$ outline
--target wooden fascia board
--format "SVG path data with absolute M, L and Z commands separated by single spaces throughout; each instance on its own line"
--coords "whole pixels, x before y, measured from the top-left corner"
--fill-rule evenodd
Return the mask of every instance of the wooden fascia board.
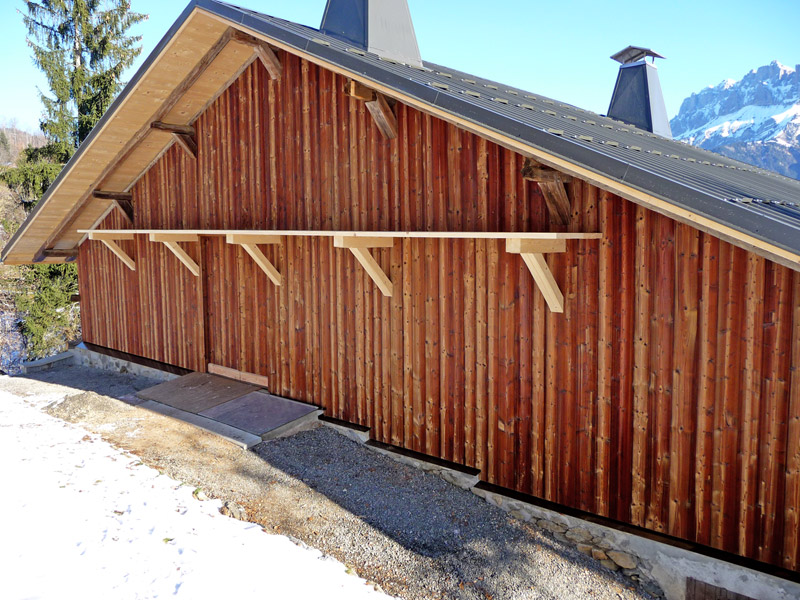
M 240 29 L 244 29 L 252 35 L 269 43 L 274 46 L 328 70 L 358 82 L 420 111 L 441 119 L 520 154 L 612 193 L 677 221 L 713 235 L 734 245 L 756 253 L 796 271 L 800 271 L 800 255 L 791 252 L 687 209 L 615 180 L 499 132 L 479 123 L 470 121 L 370 79 L 354 71 L 350 71 L 303 50 L 282 42 L 242 25 L 236 25 Z M 199 10 L 223 22 L 230 23 L 227 19 L 200 7 Z

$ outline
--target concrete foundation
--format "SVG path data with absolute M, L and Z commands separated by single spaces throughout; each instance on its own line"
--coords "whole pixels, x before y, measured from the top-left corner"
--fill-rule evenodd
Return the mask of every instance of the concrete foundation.
M 787 600 L 800 598 L 800 584 L 660 542 L 536 506 L 526 502 L 476 487 L 474 493 L 517 518 L 550 532 L 561 541 L 574 544 L 583 552 L 599 561 L 605 567 L 620 571 L 643 584 L 649 592 L 661 595 L 668 600 L 686 600 L 686 582 L 691 578 L 735 592 L 744 596 L 761 600 Z
M 128 373 L 153 379 L 166 382 L 179 377 L 178 375 L 122 359 L 113 357 L 90 350 L 81 344 L 69 351 L 73 355 L 75 363 L 88 367 L 122 373 Z

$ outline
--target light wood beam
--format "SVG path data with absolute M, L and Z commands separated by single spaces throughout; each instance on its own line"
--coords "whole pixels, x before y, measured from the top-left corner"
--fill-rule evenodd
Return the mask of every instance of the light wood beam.
M 280 286 L 282 282 L 282 278 L 280 273 L 270 260 L 266 257 L 256 244 L 281 244 L 281 236 L 230 234 L 226 236 L 227 243 L 241 246 L 252 258 L 256 263 L 265 273 L 275 286 Z
M 112 252 L 130 269 L 134 271 L 136 270 L 135 266 L 135 262 L 114 240 L 108 239 L 100 239 L 101 242 Z
M 88 229 L 78 229 L 79 233 L 115 233 L 191 237 L 194 242 L 197 236 L 241 236 L 245 242 L 253 236 L 264 236 L 278 238 L 282 236 L 293 237 L 317 237 L 342 238 L 337 247 L 349 247 L 353 244 L 366 244 L 366 247 L 390 247 L 393 239 L 475 239 L 508 240 L 516 239 L 529 240 L 582 240 L 601 239 L 604 234 L 597 232 L 542 232 L 430 231 L 343 231 L 321 230 L 257 230 L 203 229 L 172 230 L 150 229 L 113 230 L 107 229 L 94 230 Z
M 227 243 L 232 244 L 263 244 L 267 245 L 272 244 L 281 244 L 282 240 L 280 235 L 275 235 L 259 233 L 247 233 L 242 232 L 238 233 L 230 233 L 226 234 Z
M 382 94 L 376 94 L 375 100 L 366 102 L 366 105 L 373 118 L 378 128 L 386 139 L 395 139 L 398 134 L 398 128 L 396 116 L 385 98 Z
M 89 238 L 91 240 L 104 241 L 108 240 L 112 241 L 121 240 L 131 240 L 135 239 L 135 234 L 131 231 L 119 230 L 121 231 L 92 231 L 88 232 Z
M 170 233 L 151 233 L 149 237 L 151 242 L 162 242 L 195 277 L 199 277 L 200 273 L 200 267 L 179 244 L 181 242 L 195 242 L 199 240 L 198 236 L 194 234 Z
M 528 253 L 548 253 L 552 252 L 559 253 L 566 251 L 566 239 L 542 239 L 538 240 L 534 239 L 529 239 L 515 238 L 506 240 L 506 251 L 513 254 Z
M 178 231 L 176 232 L 149 232 L 149 237 L 150 241 L 155 242 L 173 243 L 180 242 L 196 242 L 200 239 L 198 233 L 188 232 L 182 232 Z
M 393 247 L 394 239 L 390 237 L 383 237 L 379 236 L 371 237 L 336 235 L 334 238 L 334 246 L 340 248 L 389 248 Z

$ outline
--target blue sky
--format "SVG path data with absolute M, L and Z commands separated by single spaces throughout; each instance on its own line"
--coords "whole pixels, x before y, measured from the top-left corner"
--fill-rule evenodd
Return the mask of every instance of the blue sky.
M 800 0 L 675 0 L 667 2 L 564 0 L 556 3 L 533 0 L 409 0 L 423 59 L 496 80 L 601 113 L 607 110 L 618 66 L 608 56 L 630 44 L 650 47 L 668 58 L 658 62 L 668 113 L 675 116 L 685 96 L 728 78 L 740 79 L 747 71 L 775 60 L 792 67 L 800 62 Z M 36 130 L 41 110 L 36 89 L 46 84 L 32 63 L 19 13 L 22 1 L 3 0 L 0 10 L 0 124 L 15 119 L 21 127 Z M 133 9 L 151 15 L 135 32 L 143 36 L 143 52 L 135 68 L 154 47 L 187 3 L 173 0 L 132 0 Z M 230 0 L 246 7 L 315 27 L 319 25 L 326 0 Z

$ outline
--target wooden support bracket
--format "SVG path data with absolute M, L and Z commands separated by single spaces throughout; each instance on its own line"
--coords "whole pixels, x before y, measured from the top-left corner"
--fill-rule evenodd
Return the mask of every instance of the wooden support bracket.
M 192 159 L 197 159 L 198 147 L 196 137 L 177 133 L 173 133 L 173 137 L 178 144 Z
M 347 95 L 361 101 L 365 101 L 366 106 L 373 118 L 376 125 L 386 139 L 395 139 L 398 134 L 398 128 L 396 116 L 384 95 L 354 80 L 348 80 L 345 91 Z
M 369 251 L 370 248 L 392 248 L 394 240 L 391 238 L 377 238 L 354 236 L 334 236 L 334 247 L 349 249 L 373 281 L 378 287 L 384 296 L 391 297 L 393 293 L 393 284 Z
M 571 209 L 570 200 L 564 184 L 571 181 L 571 177 L 556 170 L 533 162 L 527 158 L 522 173 L 524 179 L 538 183 L 548 208 L 551 222 L 561 225 L 567 225 L 571 217 Z
M 233 34 L 233 39 L 238 42 L 252 47 L 257 58 L 266 69 L 272 80 L 276 80 L 280 78 L 282 74 L 282 65 L 273 50 L 264 42 L 241 31 L 236 30 Z
M 159 121 L 153 121 L 150 128 L 171 133 L 179 145 L 193 158 L 197 158 L 197 147 L 196 131 L 194 127 L 190 125 L 171 124 Z
M 282 282 L 281 274 L 273 264 L 263 253 L 257 246 L 257 244 L 281 244 L 281 237 L 276 235 L 242 234 L 228 234 L 226 237 L 227 243 L 231 244 L 240 245 L 253 259 L 256 263 L 265 273 L 275 286 L 280 286 Z
M 136 271 L 135 262 L 116 242 L 120 240 L 134 240 L 134 234 L 118 233 L 111 233 L 89 232 L 89 239 L 100 241 L 112 252 L 130 269 Z
M 134 224 L 134 218 L 133 205 L 131 201 L 125 200 L 112 200 L 112 204 L 118 209 L 129 223 L 132 227 Z
M 509 239 L 505 243 L 507 253 L 519 254 L 526 264 L 551 311 L 557 313 L 564 313 L 564 297 L 547 264 L 543 253 L 554 252 L 566 252 L 566 241 L 562 239 L 550 240 L 539 240 Z
M 110 200 L 113 207 L 119 209 L 132 226 L 134 223 L 133 206 L 132 201 L 133 195 L 129 192 L 122 192 L 94 190 L 91 195 L 96 199 L 105 200 Z
M 395 139 L 398 134 L 398 126 L 396 117 L 383 94 L 377 94 L 375 100 L 367 102 L 366 105 L 372 116 L 378 128 L 382 133 L 386 139 Z
M 179 244 L 181 242 L 197 242 L 199 238 L 197 234 L 151 233 L 149 237 L 151 242 L 161 242 L 178 258 L 195 277 L 199 277 L 200 273 L 200 267 Z

